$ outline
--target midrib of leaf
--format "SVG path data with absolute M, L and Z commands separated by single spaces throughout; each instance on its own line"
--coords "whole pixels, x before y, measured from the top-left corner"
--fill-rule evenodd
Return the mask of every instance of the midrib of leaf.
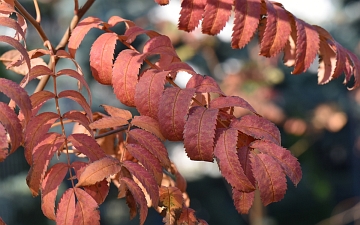
M 100 170 L 96 170 L 95 172 L 89 174 L 88 178 L 92 176 L 101 170 L 103 170 L 114 165 L 116 163 L 109 165 L 108 165 L 104 167 L 103 166 Z M 85 180 L 87 180 L 86 178 Z
M 220 3 L 220 0 L 216 2 L 218 3 L 217 4 L 215 16 L 213 23 L 213 25 L 217 23 L 216 22 L 216 21 L 218 17 L 217 16 L 219 11 L 220 5 L 219 7 Z M 212 34 L 213 32 L 214 26 L 212 26 L 211 30 L 210 30 Z
M 201 135 L 201 127 L 204 115 L 204 114 L 206 111 L 205 109 L 202 113 L 200 120 L 200 123 L 198 129 L 197 144 L 198 142 L 197 147 L 198 145 L 198 151 L 201 159 L 203 159 L 202 154 L 201 147 L 201 143 L 200 139 Z
M 172 124 L 172 129 L 175 135 L 176 135 L 175 122 L 175 108 L 179 94 L 181 90 L 180 90 L 178 91 L 177 91 L 174 101 L 173 107 L 174 106 L 173 108 L 172 106 L 172 122 L 171 120 Z

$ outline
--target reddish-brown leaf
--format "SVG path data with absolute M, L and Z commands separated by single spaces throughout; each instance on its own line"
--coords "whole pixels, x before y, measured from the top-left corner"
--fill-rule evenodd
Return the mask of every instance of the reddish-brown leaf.
M 104 202 L 109 192 L 110 188 L 108 181 L 105 178 L 104 180 L 96 183 L 96 184 L 88 186 L 83 187 L 86 192 L 100 205 L 101 204 Z
M 141 146 L 142 145 L 128 143 L 126 146 L 127 151 L 129 151 L 131 155 L 139 161 L 154 177 L 158 185 L 160 185 L 163 177 L 162 167 L 158 159 L 146 149 Z
M 131 21 L 118 16 L 113 16 L 111 17 L 110 17 L 107 23 L 109 28 L 113 27 L 119 23 L 122 22 L 124 22 L 127 28 L 135 26 L 135 23 Z
M 74 189 L 72 188 L 68 188 L 64 193 L 61 198 L 57 208 L 56 215 L 56 224 L 59 225 L 72 225 L 74 220 L 75 212 L 75 200 Z
M 132 117 L 132 115 L 130 111 L 122 109 L 107 105 L 101 105 L 108 114 L 113 117 L 120 117 L 125 119 L 126 120 L 130 120 Z
M 102 84 L 106 85 L 110 85 L 112 80 L 111 71 L 112 73 L 113 60 L 115 45 L 118 37 L 116 33 L 104 33 L 96 39 L 91 48 L 90 53 L 90 65 L 93 77 L 97 81 Z
M 61 148 L 62 148 L 65 143 L 65 137 L 57 133 L 48 133 L 43 136 L 41 141 L 34 147 L 32 157 L 32 165 L 27 176 L 26 181 L 33 196 L 37 196 L 40 188 L 41 183 L 43 180 L 48 165 L 54 154 Z
M 181 8 L 179 21 L 178 26 L 179 30 L 183 30 L 188 32 L 192 31 L 199 25 L 199 21 L 201 20 L 203 15 L 206 2 L 206 0 L 183 0 L 181 4 Z
M 99 25 L 104 22 L 102 21 L 98 18 L 94 17 L 87 17 L 79 23 L 71 33 L 71 35 L 69 39 L 68 48 L 72 58 L 75 58 L 76 51 L 80 45 L 85 36 L 89 31 L 90 29 L 95 28 L 99 28 Z
M 279 165 L 280 163 L 280 165 L 285 173 L 295 185 L 297 185 L 301 179 L 302 175 L 300 164 L 296 158 L 291 154 L 291 152 L 286 149 L 271 142 L 267 141 L 258 140 L 258 141 L 251 142 L 250 147 L 258 150 L 263 153 L 267 154 L 274 158 Z
M 87 129 L 92 136 L 93 134 L 93 132 L 89 125 L 90 125 L 90 123 L 89 119 L 84 113 L 77 111 L 69 111 L 65 113 L 64 113 L 62 117 L 68 119 L 72 121 L 76 121 L 77 122 L 83 126 Z
M 28 68 L 28 71 L 30 71 L 31 67 L 30 58 L 28 54 L 26 49 L 25 48 L 20 42 L 13 38 L 8 36 L 0 35 L 0 42 L 4 42 L 12 46 L 19 51 L 24 58 L 25 61 Z
M 271 156 L 261 153 L 257 154 L 253 153 L 250 156 L 251 164 L 254 176 L 257 182 L 260 193 L 261 199 L 265 206 L 273 202 L 280 201 L 284 196 L 287 188 L 285 175 L 282 170 L 280 166 Z
M 171 141 L 181 141 L 183 138 L 183 134 L 185 122 L 185 117 L 188 112 L 192 97 L 193 97 L 196 89 L 182 89 L 174 87 L 172 88 L 167 88 L 164 92 L 160 100 L 158 116 L 159 123 L 161 131 L 165 138 Z
M 100 119 L 95 121 L 90 124 L 90 128 L 95 129 L 104 129 L 108 128 L 119 127 L 125 125 L 126 125 L 129 123 L 128 120 L 125 119 L 120 117 L 104 117 Z
M 248 214 L 249 211 L 252 205 L 253 204 L 255 191 L 247 193 L 234 189 L 232 189 L 232 196 L 234 203 L 235 207 L 240 214 Z
M 231 186 L 236 189 L 242 191 L 249 192 L 255 190 L 254 186 L 249 180 L 246 176 L 237 155 L 237 151 L 236 147 L 238 138 L 238 130 L 229 128 L 231 129 L 218 129 L 217 132 L 216 143 L 214 149 L 214 154 L 217 160 L 221 173 Z
M 49 91 L 44 90 L 42 91 L 37 92 L 30 96 L 31 103 L 33 107 L 32 110 L 32 115 L 34 116 L 37 114 L 41 107 L 47 100 L 55 98 L 55 94 L 54 93 Z
M 178 57 L 176 52 L 169 37 L 165 35 L 158 35 L 160 36 L 156 36 L 148 40 L 145 44 L 143 48 L 143 53 L 147 55 L 147 56 L 155 54 L 160 54 L 160 58 L 163 55 L 172 55 L 170 56 Z
M 83 172 L 82 172 L 78 182 L 75 187 L 83 186 L 87 186 L 95 184 L 97 182 L 99 182 L 113 174 L 114 174 L 118 173 L 121 169 L 120 161 L 114 158 L 108 156 L 98 160 L 87 165 Z
M 85 191 L 79 188 L 74 188 L 74 190 L 77 200 L 78 200 L 76 204 L 74 220 L 74 224 L 83 225 L 91 224 L 92 225 L 99 225 L 100 223 L 100 213 L 98 209 L 98 205 L 96 201 Z
M 152 201 L 153 208 L 158 206 L 159 198 L 159 189 L 156 181 L 152 175 L 143 167 L 136 163 L 129 161 L 124 161 L 122 165 L 128 169 L 130 173 L 138 179 L 142 184 L 148 193 Z
M 281 6 L 273 3 L 267 0 L 265 0 L 266 4 L 267 16 L 261 24 L 264 25 L 259 27 L 265 29 L 259 29 L 260 43 L 260 55 L 267 56 L 265 57 L 270 57 L 274 56 L 280 52 L 284 48 L 289 36 L 291 32 L 290 19 L 287 11 Z
M 97 143 L 94 138 L 91 137 L 85 134 L 72 134 L 68 137 L 68 141 L 70 141 L 76 149 L 87 156 L 91 161 L 95 161 L 103 158 L 107 155 L 104 152 Z
M 232 38 L 232 48 L 242 48 L 249 43 L 255 32 L 258 27 L 261 11 L 261 0 L 235 0 L 235 17 Z
M 213 152 L 215 133 L 217 114 L 218 116 L 218 109 L 208 109 L 204 107 L 200 106 L 195 106 L 190 109 L 188 118 L 185 125 L 184 132 L 184 144 L 186 152 L 189 158 L 193 160 L 206 161 L 213 162 Z
M 230 127 L 238 129 L 241 132 L 257 139 L 268 140 L 275 143 L 280 145 L 281 143 L 281 137 L 280 132 L 276 126 L 271 122 L 265 118 L 254 115 L 246 115 L 242 117 L 231 122 Z
M 32 165 L 33 160 L 32 159 L 32 152 L 34 148 L 49 130 L 54 122 L 58 119 L 59 119 L 59 115 L 55 113 L 51 112 L 45 112 L 36 116 L 31 118 L 31 119 L 27 125 L 25 132 L 25 152 L 24 150 L 25 157 L 30 166 L 31 165 Z
M 195 211 L 192 209 L 187 207 L 183 207 L 182 210 L 181 214 L 177 222 L 177 225 L 197 225 L 199 224 L 197 219 L 195 215 Z
M 141 115 L 149 116 L 157 120 L 160 99 L 163 92 L 166 79 L 166 77 L 169 73 L 169 71 L 160 71 L 153 69 L 151 69 L 144 72 L 141 77 L 138 84 L 136 85 L 135 92 L 135 103 L 136 107 Z
M 207 0 L 207 2 L 205 6 L 202 25 L 202 32 L 206 34 L 213 35 L 215 35 L 219 33 L 224 27 L 230 16 L 232 8 L 233 2 L 233 0 Z
M 147 131 L 157 136 L 160 140 L 164 141 L 166 140 L 162 134 L 160 130 L 159 124 L 157 120 L 156 120 L 151 117 L 142 115 L 143 116 L 136 116 L 132 119 L 131 124 Z
M 153 134 L 141 129 L 133 129 L 128 132 L 129 137 L 128 142 L 133 142 L 131 139 L 135 140 L 138 143 L 143 147 L 153 154 L 157 158 L 158 158 L 162 166 L 166 168 L 169 168 L 171 164 L 168 154 L 167 150 L 162 142 L 155 136 Z
M 54 74 L 52 70 L 51 71 L 49 67 L 42 65 L 36 65 L 30 70 L 29 77 L 29 81 L 30 81 L 36 78 L 40 78 L 44 75 L 54 76 Z
M 127 49 L 120 52 L 115 60 L 112 72 L 112 84 L 116 97 L 124 104 L 128 106 L 135 106 L 134 98 L 135 94 L 135 87 L 138 82 L 138 76 L 139 70 L 143 62 L 143 55 L 133 50 Z
M 24 40 L 25 40 L 25 34 L 24 30 L 23 30 L 18 22 L 13 19 L 6 17 L 2 17 L 0 21 L 0 25 L 6 27 L 14 29 L 18 35 L 15 35 L 15 37 L 20 35 L 20 37 L 16 39 L 19 41 Z
M 248 110 L 256 114 L 257 114 L 254 108 L 246 101 L 242 98 L 238 96 L 223 96 L 225 97 L 220 97 L 213 99 L 210 103 L 210 108 L 216 108 L 220 109 L 230 107 L 240 107 Z
M 148 209 L 146 200 L 144 194 L 139 186 L 131 179 L 126 177 L 123 177 L 119 180 L 121 180 L 121 182 L 125 183 L 128 188 L 132 194 L 139 207 L 140 215 L 140 225 L 143 225 L 147 216 L 148 212 Z
M 159 197 L 160 197 L 159 206 L 167 207 L 166 208 L 166 215 L 163 220 L 166 224 L 175 224 L 175 221 L 180 217 L 182 210 L 183 201 L 182 192 L 176 187 L 166 187 L 162 186 L 161 188 L 160 186 Z
M 78 103 L 85 111 L 91 122 L 92 120 L 92 112 L 90 107 L 83 95 L 80 92 L 72 90 L 65 90 L 61 92 L 58 95 L 59 98 L 67 98 L 72 100 Z
M 352 87 L 348 87 L 349 90 L 352 90 L 357 87 L 360 86 L 360 62 L 356 55 L 346 49 L 342 49 L 346 52 L 347 56 L 346 56 L 347 58 L 345 66 L 347 64 L 352 64 L 351 66 L 351 70 L 354 75 L 355 81 L 354 85 Z M 350 78 L 351 73 L 347 72 L 345 72 L 345 81 L 348 82 L 350 81 L 351 77 Z
M 10 150 L 10 154 L 16 150 L 20 145 L 22 141 L 22 127 L 18 118 L 14 111 L 6 104 L 2 102 L 0 102 L 0 109 L 1 107 L 0 114 L 0 122 L 7 131 L 9 135 L 10 139 L 11 148 Z M 6 142 L 7 144 L 7 140 L 5 138 Z
M 255 139 L 242 133 L 240 133 L 238 138 L 238 142 L 237 147 L 238 147 L 237 151 L 238 159 L 239 160 L 245 175 L 246 175 L 250 182 L 255 186 L 256 183 L 253 174 L 251 166 L 250 158 L 251 150 L 253 149 L 249 148 L 249 146 L 250 143 L 255 140 Z
M 171 166 L 170 170 L 173 175 L 175 175 L 175 185 L 180 191 L 184 193 L 185 191 L 186 193 L 187 183 L 185 179 L 180 173 L 176 167 L 174 163 L 172 163 Z
M 7 138 L 6 131 L 2 124 L 0 122 L 0 162 L 3 162 L 6 158 L 8 155 L 8 143 Z
M 32 107 L 30 98 L 25 90 L 16 83 L 10 80 L 4 78 L 0 78 L 0 92 L 2 92 L 16 103 L 19 107 L 21 111 L 25 118 L 25 122 L 27 123 L 29 121 L 32 114 L 31 109 Z
M 208 76 L 204 76 L 197 74 L 195 75 L 193 75 L 189 80 L 186 86 L 186 88 L 196 88 L 196 92 L 201 93 L 211 93 L 209 92 L 217 93 L 221 95 L 225 96 L 225 95 L 222 91 L 217 83 L 212 77 Z
M 54 165 L 47 171 L 47 172 L 43 181 L 41 185 L 41 199 L 42 197 L 41 206 L 44 215 L 48 218 L 52 220 L 56 220 L 54 208 L 55 208 L 55 201 L 58 189 L 68 171 L 68 165 L 64 163 L 58 163 Z
M 160 34 L 156 32 L 151 30 L 147 30 L 137 26 L 133 26 L 126 30 L 125 34 L 123 35 L 126 37 L 126 41 L 127 43 L 131 43 L 135 40 L 138 35 L 145 34 L 149 37 L 151 38 L 153 37 L 160 36 Z

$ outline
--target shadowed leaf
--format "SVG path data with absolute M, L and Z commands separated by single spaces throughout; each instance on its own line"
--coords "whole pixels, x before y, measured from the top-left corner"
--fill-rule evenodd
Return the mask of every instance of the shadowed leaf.
M 166 187 L 162 186 L 161 188 L 160 186 L 159 198 L 160 196 L 159 206 L 162 206 L 166 208 L 166 215 L 162 221 L 166 224 L 175 224 L 175 220 L 176 222 L 178 220 L 180 216 L 182 211 L 183 199 L 181 191 L 176 187 Z
M 72 142 L 73 146 L 79 151 L 87 156 L 91 161 L 95 161 L 103 158 L 107 155 L 104 152 L 93 138 L 85 134 L 72 134 L 68 137 L 68 141 Z
M 207 0 L 207 4 L 205 6 L 203 17 L 202 28 L 202 32 L 206 34 L 213 35 L 218 34 L 224 27 L 230 16 L 232 7 L 234 1 L 232 0 Z
M 232 196 L 234 203 L 235 207 L 240 214 L 245 214 L 249 213 L 249 211 L 252 205 L 253 204 L 255 191 L 247 193 L 245 192 L 240 191 L 236 189 L 232 189 Z
M 206 0 L 183 0 L 181 4 L 180 18 L 179 19 L 178 28 L 181 30 L 188 31 L 188 32 L 192 31 L 199 25 L 199 21 L 201 20 L 203 15 L 206 2 Z
M 222 96 L 212 100 L 210 103 L 210 108 L 216 108 L 218 109 L 230 107 L 240 107 L 248 110 L 256 114 L 257 114 L 254 108 L 246 101 L 242 98 L 238 96 Z
M 74 224 L 79 224 L 84 225 L 88 224 L 95 225 L 99 225 L 100 223 L 100 213 L 98 209 L 98 205 L 96 201 L 85 191 L 79 188 L 74 188 L 74 190 L 77 200 L 78 200 L 76 204 L 74 220 Z
M 56 214 L 56 224 L 59 225 L 72 225 L 74 220 L 75 212 L 75 200 L 74 189 L 72 188 L 68 188 L 64 193 L 61 198 L 59 203 L 58 206 Z
M 166 140 L 164 136 L 162 134 L 159 127 L 158 121 L 149 116 L 145 116 L 141 115 L 143 116 L 136 116 L 132 119 L 131 124 L 147 131 L 157 136 L 160 140 L 164 141 Z
M 83 108 L 90 120 L 91 122 L 92 120 L 92 112 L 90 107 L 83 95 L 79 92 L 72 90 L 65 90 L 61 92 L 58 95 L 59 98 L 67 98 L 72 100 L 76 102 Z
M 9 135 L 10 139 L 11 148 L 10 150 L 10 154 L 16 150 L 20 145 L 22 141 L 22 127 L 18 118 L 14 111 L 6 104 L 2 102 L 0 102 L 0 109 L 1 107 L 0 114 L 0 122 L 7 131 Z M 7 144 L 6 135 L 5 137 L 6 142 Z

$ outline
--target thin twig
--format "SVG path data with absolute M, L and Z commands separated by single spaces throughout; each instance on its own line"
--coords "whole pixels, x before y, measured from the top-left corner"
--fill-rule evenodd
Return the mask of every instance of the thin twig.
M 39 25 L 41 21 L 41 15 L 39 7 L 38 2 L 37 0 L 33 0 L 36 13 L 36 20 Z

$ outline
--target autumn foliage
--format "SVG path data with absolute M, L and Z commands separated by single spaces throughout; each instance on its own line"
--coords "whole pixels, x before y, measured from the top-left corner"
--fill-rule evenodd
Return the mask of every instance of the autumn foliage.
M 75 19 L 57 47 L 50 43 L 38 22 L 16 0 L 0 0 L 0 24 L 16 31 L 14 36 L 0 35 L 0 41 L 10 45 L 15 49 L 3 54 L 2 59 L 7 68 L 23 75 L 23 80 L 19 83 L 0 77 L 0 91 L 10 99 L 8 103 L 0 102 L 0 161 L 4 161 L 8 155 L 17 150 L 20 146 L 24 147 L 25 157 L 30 167 L 26 181 L 33 196 L 41 195 L 41 208 L 45 216 L 59 224 L 100 224 L 99 206 L 103 203 L 112 184 L 118 188 L 118 197 L 126 199 L 132 219 L 139 211 L 141 225 L 145 222 L 149 207 L 154 207 L 163 217 L 164 224 L 208 224 L 203 220 L 196 218 L 195 213 L 189 206 L 185 180 L 169 158 L 164 141 L 183 141 L 188 157 L 193 160 L 217 162 L 222 175 L 231 186 L 234 203 L 239 213 L 247 213 L 253 204 L 255 189 L 259 190 L 264 205 L 279 201 L 284 197 L 287 188 L 286 175 L 296 186 L 303 176 L 298 161 L 289 151 L 281 146 L 280 132 L 274 124 L 261 116 L 251 105 L 239 96 L 226 96 L 213 78 L 199 74 L 179 58 L 169 38 L 154 31 L 141 28 L 131 21 L 115 15 L 105 21 L 91 16 L 77 22 L 94 1 L 88 0 L 81 9 L 75 0 Z M 318 54 L 320 59 L 318 81 L 323 84 L 345 73 L 345 83 L 350 82 L 353 75 L 355 79 L 350 89 L 359 86 L 360 62 L 355 55 L 336 42 L 327 31 L 320 27 L 310 25 L 291 14 L 281 4 L 265 0 L 183 0 L 178 29 L 190 32 L 196 28 L 202 19 L 202 33 L 216 35 L 223 28 L 233 9 L 235 17 L 231 44 L 233 48 L 243 48 L 257 34 L 259 39 L 260 55 L 272 57 L 283 51 L 283 64 L 293 67 L 293 75 L 307 70 Z M 92 111 L 91 91 L 76 60 L 76 52 L 90 29 L 99 29 L 103 32 L 92 44 L 89 60 L 92 75 L 97 82 L 112 87 L 118 100 L 125 105 L 136 108 L 141 116 L 133 116 L 130 111 L 103 105 L 106 114 Z M 32 24 L 38 32 L 44 43 L 44 49 L 26 49 L 26 35 L 28 22 Z M 40 79 L 44 85 L 49 77 L 55 84 L 50 92 L 40 85 L 34 93 L 28 93 L 24 88 L 31 80 Z M 63 76 L 77 79 L 78 89 L 58 91 L 56 80 Z M 185 87 L 181 90 L 173 81 L 181 70 L 193 75 Z M 58 104 L 61 99 L 73 100 L 83 109 L 64 112 Z M 61 194 L 60 202 L 56 201 L 59 185 L 69 176 L 72 186 Z M 77 69 L 56 69 L 58 59 L 70 60 Z M 140 49 L 135 49 L 132 44 L 140 34 L 149 38 Z M 55 111 L 39 112 L 43 104 L 51 100 L 55 102 Z M 65 154 L 67 161 L 49 165 L 51 158 Z M 115 45 L 120 42 L 128 48 L 114 56 Z M 113 28 L 122 22 L 126 28 L 124 33 L 115 33 Z M 233 115 L 235 106 L 247 112 L 238 118 Z M 73 134 L 66 133 L 63 126 L 68 123 L 74 124 Z M 62 132 L 54 132 L 49 129 L 60 126 Z M 70 160 L 70 154 L 78 155 L 78 160 Z M 46 55 L 51 59 L 45 63 L 41 57 Z M 168 1 L 155 1 L 159 4 L 168 4 Z

